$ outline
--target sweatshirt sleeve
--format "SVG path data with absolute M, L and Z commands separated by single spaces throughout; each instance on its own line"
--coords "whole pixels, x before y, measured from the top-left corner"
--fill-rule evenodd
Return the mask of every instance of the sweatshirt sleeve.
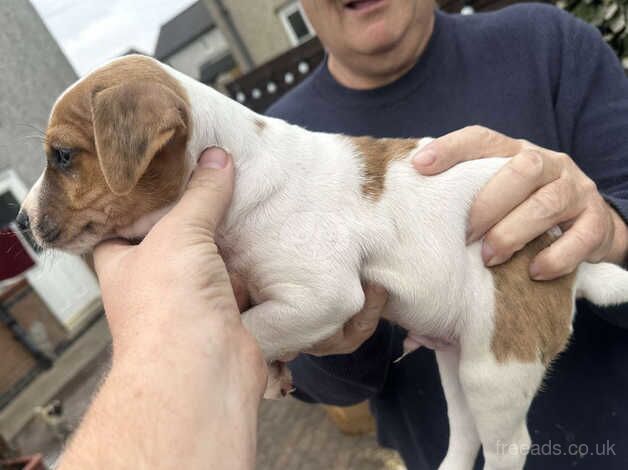
M 293 383 L 296 389 L 293 396 L 304 401 L 341 406 L 348 406 L 369 399 L 378 393 L 384 385 L 393 356 L 393 344 L 396 338 L 400 334 L 397 329 L 382 319 L 375 332 L 361 347 L 352 354 L 317 357 L 305 354 L 301 354 L 288 365 L 293 377 Z
M 600 191 L 624 219 L 628 221 L 628 79 L 615 53 L 604 41 L 596 28 L 563 13 L 561 68 L 556 97 L 556 112 L 560 138 L 563 146 L 584 172 L 596 182 Z
M 561 44 L 560 70 L 555 94 L 555 110 L 562 149 L 566 151 L 585 173 L 595 181 L 602 196 L 620 215 L 628 224 L 628 79 L 615 53 L 603 40 L 597 29 L 561 11 L 560 16 L 562 37 Z M 617 325 L 610 310 L 600 310 L 601 315 Z

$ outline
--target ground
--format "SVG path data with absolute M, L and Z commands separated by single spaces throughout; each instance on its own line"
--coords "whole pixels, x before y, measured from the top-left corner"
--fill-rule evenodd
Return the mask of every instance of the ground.
M 263 401 L 260 413 L 260 423 L 258 435 L 258 455 L 256 469 L 261 470 L 347 470 L 351 469 L 370 470 L 404 470 L 403 466 L 395 453 L 378 447 L 373 434 L 362 436 L 350 436 L 342 434 L 328 418 L 322 408 L 302 403 L 291 397 L 277 401 Z M 91 397 L 107 369 L 109 353 L 105 351 L 90 369 L 74 380 L 60 396 L 64 406 L 64 414 L 71 427 L 75 427 L 89 403 Z M 24 452 L 44 451 L 47 463 L 52 466 L 60 451 L 61 445 L 52 437 L 43 422 L 34 419 L 19 436 L 17 443 Z

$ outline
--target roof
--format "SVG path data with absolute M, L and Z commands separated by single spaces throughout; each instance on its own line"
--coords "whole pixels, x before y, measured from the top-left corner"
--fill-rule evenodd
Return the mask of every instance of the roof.
M 161 26 L 154 54 L 154 57 L 160 60 L 164 60 L 191 42 L 204 33 L 212 29 L 215 25 L 211 16 L 203 1 L 198 1 Z

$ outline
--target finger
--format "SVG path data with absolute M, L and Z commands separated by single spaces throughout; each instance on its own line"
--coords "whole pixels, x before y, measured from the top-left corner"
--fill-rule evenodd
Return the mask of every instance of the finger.
M 388 295 L 385 289 L 376 285 L 367 285 L 365 292 L 365 301 L 363 309 L 359 312 L 346 323 L 343 330 L 346 344 L 354 351 L 367 339 L 372 335 L 377 327 L 380 318 L 387 301 Z
M 479 158 L 494 157 L 505 157 L 512 156 L 521 151 L 524 145 L 524 141 L 510 138 L 498 132 L 479 126 L 471 126 L 450 133 L 434 140 L 417 153 L 412 160 L 416 170 L 425 175 L 431 175 L 440 173 L 460 162 Z
M 234 182 L 234 174 L 232 161 L 228 154 L 222 149 L 217 147 L 213 147 L 203 151 L 196 168 L 185 192 L 178 204 L 166 217 L 171 222 L 175 219 L 177 224 L 184 224 L 209 230 L 212 235 L 225 213 L 231 200 Z
M 586 211 L 576 221 L 570 229 L 559 238 L 549 247 L 539 253 L 532 262 L 530 266 L 530 276 L 536 280 L 551 280 L 567 274 L 573 272 L 580 263 L 588 259 L 600 244 L 600 237 L 604 236 L 601 222 L 594 211 Z
M 559 179 L 548 185 L 544 186 L 517 207 L 509 214 L 492 228 L 485 236 L 482 249 L 483 258 L 487 266 L 494 266 L 504 262 L 528 243 L 555 226 L 575 218 L 584 210 L 581 204 L 577 202 L 575 192 L 571 184 L 564 179 Z
M 106 277 L 107 273 L 114 271 L 114 268 L 120 264 L 120 259 L 127 254 L 132 247 L 127 240 L 120 239 L 114 239 L 103 242 L 96 246 L 93 254 L 94 266 L 98 279 L 102 282 Z
M 523 150 L 493 176 L 477 196 L 470 210 L 467 242 L 471 243 L 482 237 L 487 231 L 528 198 L 532 194 L 540 188 L 558 179 L 561 173 L 561 167 L 557 161 L 536 149 L 529 148 Z

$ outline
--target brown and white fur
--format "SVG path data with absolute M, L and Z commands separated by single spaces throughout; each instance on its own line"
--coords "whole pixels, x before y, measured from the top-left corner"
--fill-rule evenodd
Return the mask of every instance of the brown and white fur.
M 269 362 L 289 353 L 304 350 L 333 334 L 364 305 L 363 281 L 380 284 L 390 293 L 384 317 L 408 329 L 407 352 L 423 344 L 450 344 L 436 352 L 443 388 L 447 400 L 450 431 L 449 448 L 441 469 L 470 469 L 482 444 L 488 469 L 522 469 L 530 439 L 526 425 L 526 413 L 550 362 L 565 348 L 571 332 L 575 297 L 583 296 L 602 306 L 628 301 L 628 273 L 612 264 L 582 264 L 575 273 L 553 282 L 533 282 L 526 271 L 531 258 L 553 240 L 550 234 L 539 238 L 498 268 L 487 269 L 482 262 L 479 242 L 466 247 L 465 230 L 468 210 L 477 192 L 507 160 L 483 159 L 461 164 L 438 176 L 422 177 L 412 169 L 411 157 L 425 140 L 377 139 L 310 132 L 277 119 L 260 116 L 215 91 L 151 59 L 129 55 L 94 71 L 68 89 L 54 104 L 47 131 L 48 166 L 22 205 L 35 237 L 42 245 L 82 253 L 106 238 L 121 236 L 132 240 L 143 236 L 180 196 L 203 148 L 220 145 L 232 151 L 237 174 L 233 201 L 216 239 L 230 271 L 245 279 L 255 306 L 243 314 L 243 321 L 257 339 Z M 61 159 L 57 149 L 71 149 Z

